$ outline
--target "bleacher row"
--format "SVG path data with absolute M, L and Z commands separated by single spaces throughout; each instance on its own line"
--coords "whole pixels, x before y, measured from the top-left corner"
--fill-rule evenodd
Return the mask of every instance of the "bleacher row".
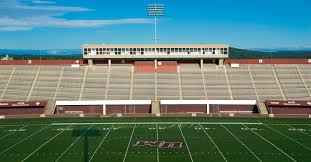
M 284 100 L 297 99 L 311 99 L 311 65 L 242 65 L 238 68 L 232 68 L 229 66 L 220 66 L 209 64 L 204 65 L 203 70 L 196 64 L 181 64 L 178 68 L 176 73 L 134 73 L 134 68 L 132 65 L 112 66 L 96 66 L 92 67 L 82 66 L 78 68 L 74 68 L 69 66 L 0 66 L 0 101 L 13 101 L 46 100 L 52 101 L 59 100 L 110 100 L 135 99 L 139 100 L 144 99 L 160 99 L 172 100 L 181 99 L 186 100 L 197 99 L 195 100 L 206 99 L 212 100 L 219 99 L 232 99 L 237 100 L 246 99 L 255 99 L 259 100 L 276 99 Z

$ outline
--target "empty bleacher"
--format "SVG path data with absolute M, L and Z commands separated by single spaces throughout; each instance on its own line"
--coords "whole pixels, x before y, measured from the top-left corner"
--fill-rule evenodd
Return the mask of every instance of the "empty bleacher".
M 100 100 L 105 99 L 106 92 L 106 88 L 108 81 L 108 74 L 109 74 L 107 66 L 95 66 L 93 67 L 88 67 L 88 71 L 86 75 L 85 81 L 81 98 L 83 100 Z
M 295 65 L 275 65 L 276 72 L 283 90 L 286 97 L 286 98 L 295 99 L 302 99 L 300 98 L 306 99 L 310 97 L 301 77 Z
M 252 65 L 250 66 L 249 67 L 251 77 L 252 75 L 254 86 L 254 88 L 255 86 L 258 97 L 258 100 L 277 99 L 283 99 L 281 90 L 278 86 L 277 82 L 275 79 L 271 65 Z
M 202 73 L 200 68 L 199 65 L 195 64 L 183 64 L 185 65 L 180 65 L 180 71 L 181 83 L 182 95 L 182 99 L 186 100 L 193 99 L 204 99 L 206 98 L 205 95 L 203 82 Z
M 230 87 L 229 87 L 226 79 L 226 75 L 224 69 L 224 67 L 220 67 L 216 65 L 211 65 L 213 64 L 209 65 L 204 65 L 203 73 L 205 85 L 207 96 L 208 99 L 215 100 L 219 99 L 220 100 L 230 100 L 231 98 L 230 91 Z
M 134 68 L 130 65 L 117 65 L 109 67 L 107 66 L 98 66 L 90 67 L 82 66 L 78 68 L 74 68 L 69 66 L 0 66 L 0 101 L 6 101 L 47 100 L 51 101 L 58 100 L 101 100 L 105 99 L 112 100 L 133 99 L 140 100 L 147 99 L 176 100 L 181 99 L 186 100 L 197 99 L 195 100 L 206 99 L 218 100 L 237 99 L 256 99 L 260 100 L 277 99 L 311 99 L 310 93 L 311 89 L 311 65 L 242 65 L 238 68 L 232 68 L 229 66 L 220 66 L 209 64 L 204 65 L 203 70 L 196 64 L 181 64 L 178 68 L 178 72 L 164 73 L 135 73 Z

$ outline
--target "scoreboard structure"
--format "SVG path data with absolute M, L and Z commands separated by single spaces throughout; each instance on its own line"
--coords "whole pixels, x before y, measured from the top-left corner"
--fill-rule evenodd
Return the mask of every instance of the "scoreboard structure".
M 229 58 L 229 45 L 225 44 L 172 44 L 136 45 L 105 45 L 107 44 L 99 45 L 91 44 L 87 44 L 83 46 L 83 58 L 88 64 L 93 66 L 94 62 L 106 61 L 110 66 L 112 61 L 120 61 L 124 62 L 144 60 L 154 60 L 155 62 L 159 60 L 172 60 L 176 61 L 181 60 L 195 60 L 200 61 L 201 65 L 206 60 L 212 60 L 220 65 L 223 65 L 224 59 Z

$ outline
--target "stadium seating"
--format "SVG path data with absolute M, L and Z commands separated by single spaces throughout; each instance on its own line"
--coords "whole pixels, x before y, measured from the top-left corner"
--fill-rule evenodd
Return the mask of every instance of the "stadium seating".
M 294 99 L 299 99 L 304 98 L 302 99 L 307 99 L 310 97 L 304 84 L 302 78 L 301 78 L 297 69 L 295 65 L 277 65 L 275 66 L 276 72 L 277 74 L 283 90 L 287 98 Z
M 191 99 L 203 99 L 207 98 L 205 96 L 202 74 L 199 65 L 193 64 L 183 64 L 185 65 L 180 65 L 181 86 L 182 92 L 182 99 L 186 100 Z
M 227 65 L 222 67 L 211 64 L 205 64 L 202 70 L 198 64 L 181 64 L 178 68 L 177 72 L 163 73 L 135 73 L 132 65 L 114 65 L 110 68 L 107 66 L 98 66 L 90 67 L 82 66 L 78 68 L 74 68 L 69 66 L 31 66 L 0 66 L 0 101 L 6 101 L 47 100 L 51 101 L 58 100 L 94 100 L 137 99 L 135 100 L 150 99 L 173 100 L 180 99 L 187 100 L 194 99 L 198 100 L 203 99 L 233 99 L 237 100 L 242 99 L 256 99 L 260 100 L 275 99 L 289 100 L 292 99 L 311 99 L 310 95 L 311 87 L 311 65 L 242 65 L 238 68 L 232 68 Z

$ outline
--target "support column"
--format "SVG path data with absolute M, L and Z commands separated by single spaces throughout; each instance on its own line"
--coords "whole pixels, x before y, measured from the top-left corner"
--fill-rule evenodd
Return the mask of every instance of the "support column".
M 219 66 L 223 66 L 224 63 L 224 59 L 219 59 Z
M 93 66 L 93 60 L 92 59 L 88 59 L 88 64 L 89 66 Z
M 106 115 L 106 106 L 107 105 L 103 104 L 103 109 L 101 110 L 103 110 L 102 114 L 105 115 Z
M 155 114 L 160 113 L 160 101 L 156 100 L 154 100 L 150 103 L 152 103 L 151 107 L 152 111 L 152 114 Z
M 203 59 L 200 59 L 200 68 L 203 69 Z
M 158 63 L 156 59 L 154 61 L 154 66 L 156 70 L 157 68 Z
M 109 69 L 111 66 L 111 58 L 110 60 L 109 58 L 108 63 Z
M 206 108 L 207 114 L 210 114 L 210 108 L 209 104 L 205 105 L 208 106 Z

